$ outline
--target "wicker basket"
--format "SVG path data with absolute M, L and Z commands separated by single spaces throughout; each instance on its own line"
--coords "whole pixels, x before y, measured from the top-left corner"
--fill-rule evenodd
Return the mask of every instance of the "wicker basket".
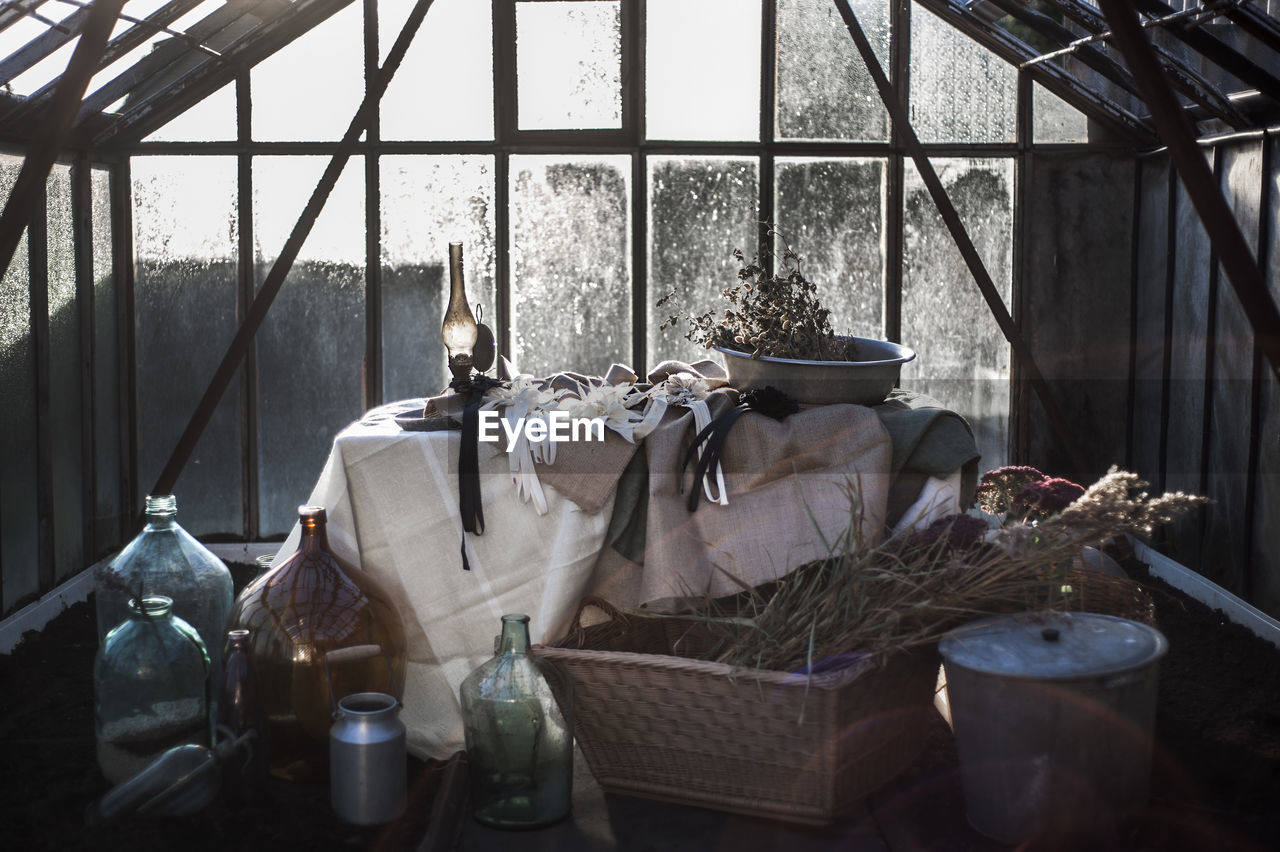
M 557 646 L 539 646 L 534 652 L 556 664 L 574 683 L 575 737 L 603 790 L 815 825 L 826 824 L 855 811 L 862 800 L 911 764 L 919 756 L 921 727 L 929 720 L 939 664 L 935 649 L 893 656 L 884 666 L 866 660 L 809 677 L 773 671 L 753 671 L 671 655 L 690 652 L 708 638 L 691 621 L 674 618 L 622 616 L 606 603 L 591 601 L 611 616 L 605 623 L 577 628 Z

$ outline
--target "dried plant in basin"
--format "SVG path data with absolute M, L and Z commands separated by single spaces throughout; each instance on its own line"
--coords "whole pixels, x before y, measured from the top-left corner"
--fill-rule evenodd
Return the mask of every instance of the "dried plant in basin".
M 835 361 L 855 360 L 849 342 L 833 333 L 830 322 L 830 312 L 817 298 L 817 286 L 806 278 L 801 268 L 802 257 L 783 239 L 782 269 L 770 274 L 767 270 L 769 260 L 777 258 L 765 247 L 749 263 L 740 249 L 734 249 L 733 255 L 740 265 L 737 284 L 721 292 L 728 305 L 718 314 L 714 309 L 699 315 L 675 314 L 662 324 L 661 329 L 679 325 L 683 319 L 690 325 L 685 337 L 708 348 L 721 347 L 749 353 L 753 359 L 765 356 L 802 360 Z M 782 239 L 774 227 L 769 226 L 768 237 Z M 674 296 L 673 290 L 657 302 L 661 306 Z

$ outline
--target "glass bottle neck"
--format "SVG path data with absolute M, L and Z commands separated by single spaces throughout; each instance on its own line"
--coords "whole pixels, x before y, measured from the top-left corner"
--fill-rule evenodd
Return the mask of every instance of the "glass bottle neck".
M 530 644 L 528 625 L 530 616 L 519 614 L 502 616 L 502 632 L 498 649 L 500 654 L 524 654 L 528 652 Z
M 175 525 L 175 518 L 177 510 L 176 499 L 173 495 L 149 495 L 146 499 L 145 509 L 146 523 L 146 529 L 153 530 L 170 528 Z
M 129 600 L 130 617 L 139 620 L 154 620 L 171 618 L 173 600 L 167 596 L 157 595 L 147 595 L 140 600 L 134 599 Z
M 319 507 L 300 507 L 299 512 L 300 537 L 299 550 L 328 550 L 326 527 L 326 514 L 324 509 Z

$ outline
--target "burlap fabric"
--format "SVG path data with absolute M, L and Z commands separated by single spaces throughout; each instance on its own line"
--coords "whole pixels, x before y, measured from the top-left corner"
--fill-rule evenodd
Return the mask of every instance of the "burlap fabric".
M 638 602 L 660 610 L 677 607 L 682 599 L 726 595 L 773 580 L 809 561 L 824 557 L 850 530 L 869 544 L 878 541 L 883 529 L 892 449 L 888 433 L 870 408 L 852 405 L 831 405 L 802 410 L 780 422 L 751 411 L 739 417 L 726 442 L 722 463 L 729 496 L 728 506 L 700 501 L 695 512 L 687 508 L 688 489 L 701 487 L 693 480 L 692 467 L 681 473 L 681 463 L 694 436 L 692 414 L 674 408 L 660 427 L 645 439 L 649 475 L 644 562 Z M 737 401 L 733 391 L 716 391 L 708 400 L 715 415 L 729 408 Z

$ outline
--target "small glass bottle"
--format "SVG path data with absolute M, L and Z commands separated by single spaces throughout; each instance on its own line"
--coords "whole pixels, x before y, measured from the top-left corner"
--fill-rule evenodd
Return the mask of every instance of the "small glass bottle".
M 254 732 L 248 739 L 241 759 L 233 762 L 223 768 L 222 777 L 225 798 L 234 805 L 247 804 L 265 791 L 268 767 L 266 724 L 258 694 L 258 686 L 249 648 L 250 631 L 242 629 L 228 631 L 224 652 L 224 669 L 217 707 L 215 734 L 218 742 L 240 739 L 245 733 Z
M 382 692 L 402 699 L 406 660 L 404 624 L 391 597 L 371 576 L 342 562 L 328 548 L 324 507 L 299 507 L 301 534 L 297 552 L 274 563 L 270 571 L 251 582 L 240 594 L 231 610 L 230 627 L 250 630 L 248 645 L 257 680 L 261 709 L 266 718 L 271 767 L 292 779 L 322 781 L 327 764 L 329 732 L 337 701 L 356 692 Z
M 474 816 L 478 821 L 498 828 L 522 828 L 549 824 L 566 816 L 570 808 L 573 762 L 572 707 L 570 683 L 547 664 L 529 655 L 529 616 L 521 614 L 504 615 L 496 655 L 472 672 L 460 686 L 460 692 Z
M 211 721 L 208 708 L 209 660 L 203 641 L 191 626 L 173 614 L 171 598 L 157 595 L 131 602 L 129 618 L 109 632 L 97 651 L 94 668 L 96 734 L 98 763 L 105 777 L 116 785 L 137 774 L 168 749 L 185 744 L 209 746 Z
M 221 665 L 221 656 L 227 619 L 233 600 L 233 580 L 225 564 L 176 522 L 177 502 L 173 495 L 152 496 L 146 498 L 146 525 L 109 565 L 98 569 L 95 575 L 95 594 L 99 643 L 103 641 L 108 631 L 128 618 L 130 600 L 152 595 L 162 595 L 172 599 L 174 614 L 195 628 L 207 648 L 216 684 Z

